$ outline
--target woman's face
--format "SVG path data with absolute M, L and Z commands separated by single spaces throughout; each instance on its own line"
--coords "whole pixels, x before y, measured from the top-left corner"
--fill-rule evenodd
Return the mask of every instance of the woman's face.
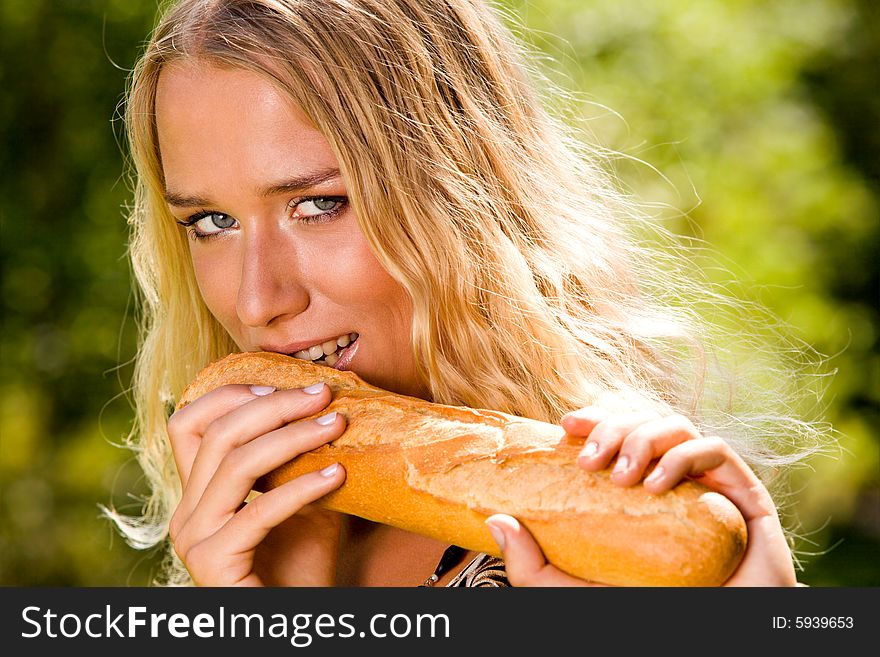
M 305 352 L 331 351 L 319 361 L 357 373 L 370 383 L 403 394 L 426 396 L 411 353 L 411 303 L 405 290 L 389 276 L 372 253 L 347 200 L 346 181 L 340 176 L 336 159 L 328 143 L 296 107 L 259 74 L 237 69 L 220 69 L 197 61 L 171 63 L 160 75 L 156 103 L 158 134 L 168 205 L 177 220 L 188 223 L 190 251 L 199 287 L 208 308 L 244 351 L 266 350 L 305 357 Z M 347 344 L 350 334 L 358 334 L 355 342 Z

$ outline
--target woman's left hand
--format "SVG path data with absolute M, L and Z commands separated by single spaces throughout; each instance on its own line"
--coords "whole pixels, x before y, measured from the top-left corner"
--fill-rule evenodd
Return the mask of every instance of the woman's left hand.
M 767 489 L 739 455 L 722 438 L 702 436 L 690 420 L 681 415 L 662 416 L 654 414 L 613 415 L 597 407 L 587 407 L 563 416 L 561 424 L 569 435 L 587 439 L 578 459 L 579 465 L 589 471 L 603 470 L 617 457 L 610 479 L 619 486 L 638 485 L 653 459 L 660 459 L 642 484 L 649 492 L 657 494 L 667 491 L 685 478 L 690 478 L 727 497 L 738 507 L 747 524 L 748 540 L 746 552 L 739 566 L 724 586 L 795 586 L 796 579 L 792 558 L 775 506 Z M 547 562 L 538 545 L 524 527 L 510 516 L 498 514 L 489 518 L 486 523 L 502 550 L 510 583 L 515 586 L 574 586 L 597 585 L 567 575 Z

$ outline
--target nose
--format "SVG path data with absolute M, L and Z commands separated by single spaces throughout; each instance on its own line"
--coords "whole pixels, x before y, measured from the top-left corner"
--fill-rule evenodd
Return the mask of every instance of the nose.
M 236 305 L 237 314 L 244 325 L 256 328 L 266 327 L 281 318 L 299 314 L 308 307 L 310 296 L 298 270 L 295 250 L 280 236 L 266 232 L 261 234 L 253 233 L 243 236 L 244 247 L 242 251 L 241 274 Z

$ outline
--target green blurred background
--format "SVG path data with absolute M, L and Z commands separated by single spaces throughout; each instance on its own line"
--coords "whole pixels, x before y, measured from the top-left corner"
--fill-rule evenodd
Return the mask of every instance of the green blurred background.
M 880 473 L 877 428 L 880 424 L 880 221 L 877 214 L 880 197 L 880 5 L 870 0 L 533 0 L 502 3 L 523 20 L 530 44 L 547 53 L 548 75 L 573 93 L 569 104 L 601 145 L 628 155 L 615 163 L 623 182 L 649 204 L 672 230 L 704 239 L 718 252 L 719 262 L 740 279 L 739 292 L 766 304 L 791 326 L 791 334 L 830 356 L 828 368 L 837 370 L 827 394 L 827 418 L 841 434 L 841 452 L 814 461 L 794 500 L 801 522 L 802 581 L 815 586 L 880 586 Z M 132 411 L 126 395 L 136 337 L 127 261 L 125 208 L 130 199 L 118 113 L 127 75 L 152 24 L 157 4 L 127 0 L 4 0 L 0 5 L 0 116 L 2 177 L 0 199 L 2 333 L 0 345 L 0 585 L 103 586 L 148 585 L 156 571 L 159 554 L 130 550 L 98 513 L 99 502 L 136 514 L 145 485 L 130 452 L 119 447 L 130 428 Z

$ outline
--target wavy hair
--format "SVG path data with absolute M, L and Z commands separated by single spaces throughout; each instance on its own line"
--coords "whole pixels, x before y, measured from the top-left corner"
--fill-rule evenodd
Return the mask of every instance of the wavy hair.
M 130 257 L 140 296 L 140 342 L 133 384 L 137 420 L 130 440 L 152 489 L 140 517 L 128 517 L 106 510 L 135 548 L 161 544 L 181 490 L 164 425 L 181 389 L 207 363 L 237 348 L 203 303 L 191 268 L 186 236 L 167 211 L 155 122 L 155 93 L 162 67 L 178 59 L 196 59 L 214 66 L 247 69 L 267 78 L 300 108 L 329 141 L 347 183 L 351 205 L 375 256 L 413 299 L 413 353 L 434 402 L 497 409 L 554 423 L 568 410 L 593 403 L 685 413 L 701 428 L 729 439 L 766 480 L 777 466 L 798 461 L 824 443 L 823 427 L 802 421 L 790 409 L 799 392 L 779 386 L 745 386 L 716 364 L 725 353 L 707 316 L 722 310 L 742 310 L 732 298 L 712 292 L 700 276 L 688 275 L 683 250 L 617 189 L 600 149 L 585 144 L 545 101 L 556 91 L 530 64 L 529 51 L 515 38 L 497 9 L 479 0 L 182 0 L 167 7 L 129 81 L 126 123 L 136 183 L 131 225 Z M 186 583 L 186 572 L 170 551 L 165 583 Z M 780 377 L 794 370 L 773 360 Z

